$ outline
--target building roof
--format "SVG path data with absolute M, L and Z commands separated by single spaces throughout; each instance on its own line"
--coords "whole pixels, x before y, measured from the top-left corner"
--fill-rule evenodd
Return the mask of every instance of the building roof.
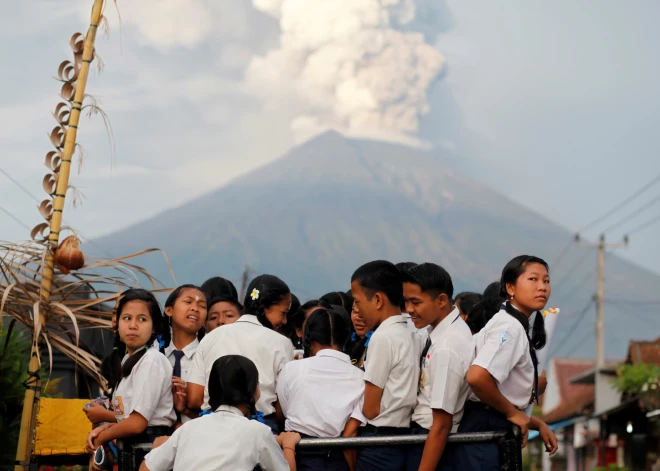
M 590 370 L 594 369 L 596 361 L 592 360 L 567 358 L 553 358 L 552 360 L 554 367 L 558 384 L 560 399 L 558 406 L 542 416 L 541 420 L 550 424 L 581 414 L 593 404 L 595 399 L 595 388 L 593 384 L 575 384 L 570 382 L 571 378 L 578 376 Z
M 631 341 L 629 347 L 628 362 L 632 364 L 648 363 L 656 365 L 660 365 L 660 338 L 653 341 Z

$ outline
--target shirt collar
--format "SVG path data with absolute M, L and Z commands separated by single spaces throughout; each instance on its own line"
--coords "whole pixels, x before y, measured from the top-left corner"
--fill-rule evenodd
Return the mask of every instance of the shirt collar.
M 338 359 L 347 363 L 350 363 L 350 358 L 347 354 L 331 349 L 324 349 L 317 352 L 316 357 L 330 357 Z
M 196 337 L 193 342 L 192 342 L 182 349 L 186 358 L 191 359 L 195 352 L 199 344 L 199 341 Z M 169 345 L 164 351 L 165 355 L 169 357 L 176 348 L 172 340 Z
M 458 319 L 460 315 L 459 309 L 455 307 L 435 328 L 431 330 L 429 328 L 429 336 L 433 344 L 435 342 L 448 330 L 450 325 Z
M 245 417 L 243 413 L 237 408 L 232 406 L 226 405 L 221 405 L 214 411 L 217 412 L 229 412 L 236 415 L 243 417 Z
M 381 323 L 378 328 L 391 326 L 397 323 L 406 323 L 406 318 L 401 314 L 397 315 L 395 315 L 390 317 Z
M 249 314 L 244 314 L 234 323 L 238 323 L 242 322 L 245 323 L 250 323 L 256 325 L 262 326 L 262 325 L 259 321 L 255 315 Z

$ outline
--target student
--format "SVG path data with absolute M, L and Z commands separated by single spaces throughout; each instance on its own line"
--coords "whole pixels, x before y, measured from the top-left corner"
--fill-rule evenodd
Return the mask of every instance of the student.
M 218 327 L 231 324 L 235 322 L 239 319 L 243 312 L 243 306 L 235 299 L 228 295 L 219 295 L 212 299 L 209 304 L 208 310 L 208 314 L 205 326 L 205 331 L 207 334 Z
M 323 301 L 331 305 L 335 305 L 340 306 L 349 314 L 352 310 L 353 302 L 353 298 L 350 294 L 342 292 L 331 292 L 324 295 L 320 298 L 320 301 Z
M 185 471 L 189 470 L 202 471 L 228 470 L 237 471 L 250 471 L 258 466 L 265 471 L 275 471 L 296 470 L 295 448 L 301 436 L 295 433 L 285 433 L 276 438 L 268 427 L 256 421 L 247 418 L 255 413 L 255 404 L 260 398 L 258 368 L 248 359 L 238 355 L 228 355 L 215 360 L 212 366 L 208 386 L 212 413 L 193 421 L 178 429 L 174 434 L 148 454 L 140 467 L 140 471 Z
M 466 322 L 474 334 L 479 333 L 495 313 L 499 312 L 502 304 L 505 300 L 501 295 L 500 281 L 490 283 L 485 290 L 480 301 L 476 303 L 473 307 L 467 310 L 467 315 Z
M 531 420 L 524 411 L 530 403 L 530 397 L 537 398 L 538 376 L 535 350 L 544 347 L 546 338 L 542 315 L 536 314 L 530 340 L 528 333 L 531 314 L 543 310 L 551 293 L 550 280 L 547 263 L 540 258 L 524 255 L 513 259 L 504 267 L 501 278 L 501 297 L 507 300 L 476 336 L 476 357 L 466 376 L 472 392 L 466 406 L 458 432 L 502 431 L 508 429 L 511 422 L 521 428 L 524 446 Z M 456 469 L 500 470 L 497 443 L 469 443 L 456 447 L 455 460 Z M 556 440 L 545 424 L 535 421 L 531 424 L 538 429 L 547 447 L 554 448 Z
M 292 300 L 290 308 L 286 315 L 287 321 L 284 325 L 279 328 L 279 333 L 289 338 L 294 346 L 294 349 L 302 349 L 302 344 L 301 340 L 297 334 L 295 324 L 295 319 L 296 315 L 300 309 L 301 305 L 300 301 L 296 296 L 292 294 Z
M 118 326 L 118 333 L 115 339 L 115 346 L 125 345 L 126 353 L 122 361 L 122 377 L 113 393 L 112 401 L 116 422 L 96 428 L 88 436 L 87 450 L 91 452 L 116 439 L 122 439 L 125 451 L 119 453 L 119 470 L 126 469 L 126 459 L 130 459 L 132 451 L 131 444 L 136 443 L 151 442 L 157 436 L 168 435 L 176 417 L 173 406 L 172 389 L 172 366 L 164 355 L 159 351 L 157 339 L 169 342 L 170 331 L 156 299 L 152 293 L 141 289 L 130 289 L 123 294 L 117 310 Z
M 310 300 L 300 306 L 296 313 L 290 317 L 292 323 L 291 328 L 291 333 L 289 337 L 296 349 L 302 350 L 303 346 L 303 330 L 305 322 L 314 311 L 321 309 L 331 309 L 331 305 L 319 300 Z
M 374 331 L 368 329 L 366 325 L 355 309 L 352 309 L 351 314 L 351 319 L 353 330 L 349 341 L 346 348 L 346 353 L 348 353 L 352 364 L 364 371 L 364 363 L 366 359 L 369 342 Z
M 409 433 L 411 414 L 416 402 L 419 373 L 419 357 L 412 334 L 400 309 L 403 298 L 401 274 L 392 263 L 384 261 L 375 261 L 366 264 L 356 270 L 351 279 L 351 285 L 356 313 L 370 330 L 375 330 L 369 342 L 369 354 L 365 362 L 365 387 L 363 413 L 368 420 L 367 426 L 360 428 L 359 436 L 405 435 Z M 375 470 L 384 471 L 405 469 L 406 448 L 384 447 L 367 447 L 357 450 L 357 471 Z
M 261 275 L 253 280 L 248 287 L 245 300 L 245 314 L 232 324 L 215 329 L 202 340 L 195 355 L 188 387 L 188 409 L 209 409 L 207 382 L 214 362 L 222 356 L 233 354 L 243 355 L 255 363 L 259 372 L 261 395 L 256 409 L 264 415 L 263 420 L 277 433 L 279 429 L 278 420 L 282 422 L 283 416 L 276 416 L 277 404 L 276 387 L 279 374 L 284 365 L 293 358 L 293 346 L 290 340 L 274 331 L 286 322 L 286 315 L 291 303 L 291 295 L 288 286 L 280 279 L 271 275 Z
M 408 327 L 413 334 L 416 342 L 416 347 L 420 353 L 423 349 L 428 339 L 428 332 L 424 329 L 418 329 L 413 322 L 410 315 L 406 310 L 406 304 L 404 299 L 401 305 L 401 310 L 407 322 Z M 410 262 L 403 262 L 396 264 L 396 266 L 402 276 L 410 269 L 416 266 L 418 263 Z
M 189 284 L 178 287 L 169 295 L 165 303 L 165 313 L 171 328 L 172 337 L 169 345 L 165 346 L 164 353 L 172 365 L 172 389 L 175 408 L 177 412 L 177 423 L 184 423 L 198 416 L 198 412 L 187 409 L 186 402 L 187 382 L 190 378 L 190 372 L 192 365 L 192 360 L 199 344 L 197 336 L 199 331 L 205 324 L 207 315 L 207 301 L 205 295 L 199 287 Z
M 403 276 L 403 289 L 407 310 L 417 328 L 427 328 L 429 336 L 420 357 L 420 371 L 417 401 L 412 417 L 411 434 L 429 434 L 425 444 L 408 448 L 407 471 L 452 470 L 451 450 L 446 446 L 449 433 L 457 431 L 469 390 L 465 377 L 474 357 L 474 341 L 470 330 L 461 317 L 458 309 L 452 305 L 453 285 L 450 275 L 441 266 L 425 262 L 410 269 Z
M 285 430 L 297 432 L 306 437 L 319 438 L 333 438 L 341 436 L 356 436 L 358 427 L 364 422 L 360 407 L 364 389 L 363 371 L 351 365 L 349 356 L 342 352 L 351 331 L 345 316 L 334 310 L 319 309 L 312 313 L 305 323 L 304 342 L 304 360 L 287 363 L 282 371 L 277 388 L 278 396 L 283 413 L 286 418 Z M 342 450 L 338 448 L 318 448 L 298 451 L 296 458 L 298 470 L 303 471 L 323 470 L 328 471 L 348 471 L 349 466 Z M 353 460 L 352 454 L 348 452 L 351 464 Z
M 453 302 L 454 306 L 458 309 L 461 317 L 465 322 L 468 314 L 473 307 L 482 299 L 482 295 L 478 293 L 470 292 L 462 292 L 457 294 Z

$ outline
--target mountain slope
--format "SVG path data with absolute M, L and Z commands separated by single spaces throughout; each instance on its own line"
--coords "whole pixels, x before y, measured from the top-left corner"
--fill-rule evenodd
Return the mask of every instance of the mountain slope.
M 453 170 L 439 157 L 412 148 L 372 141 L 350 140 L 330 131 L 290 151 L 287 155 L 205 196 L 98 240 L 115 255 L 129 253 L 148 247 L 161 247 L 170 257 L 179 282 L 199 283 L 217 273 L 237 280 L 245 263 L 255 272 L 269 272 L 281 276 L 302 299 L 317 296 L 329 291 L 348 288 L 351 273 L 362 263 L 379 258 L 395 261 L 432 261 L 443 265 L 453 276 L 457 289 L 482 290 L 489 282 L 497 279 L 504 264 L 512 257 L 521 253 L 534 253 L 552 262 L 571 237 L 563 228 L 515 202 Z M 592 249 L 573 249 L 557 268 L 551 267 L 555 289 L 551 302 L 563 308 L 556 338 L 561 341 L 569 328 L 573 333 L 558 352 L 591 355 L 594 339 L 586 334 L 593 330 L 592 310 L 575 320 L 595 289 L 595 255 Z M 615 257 L 608 257 L 606 293 L 609 299 L 653 300 L 660 277 Z M 652 338 L 648 324 L 656 318 L 637 309 L 632 323 L 616 311 L 621 305 L 607 309 L 607 355 L 622 356 L 629 337 Z M 542 209 L 544 193 L 541 188 L 525 205 Z M 163 281 L 169 278 L 162 264 L 154 271 Z M 496 185 L 515 185 L 514 180 Z

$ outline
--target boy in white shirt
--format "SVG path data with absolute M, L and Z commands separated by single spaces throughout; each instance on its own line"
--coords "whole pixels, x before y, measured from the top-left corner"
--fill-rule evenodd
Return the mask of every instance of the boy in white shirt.
M 356 270 L 351 279 L 351 287 L 354 298 L 354 309 L 370 330 L 376 329 L 370 339 L 369 355 L 365 363 L 365 388 L 363 412 L 368 421 L 366 426 L 360 429 L 360 436 L 400 435 L 409 433 L 411 413 L 416 401 L 417 385 L 419 370 L 417 351 L 412 333 L 400 309 L 403 296 L 401 274 L 392 263 L 385 261 L 375 261 L 366 264 Z M 357 451 L 357 470 L 399 471 L 405 468 L 406 449 L 393 447 L 366 447 Z
M 420 358 L 421 372 L 419 379 L 417 403 L 413 412 L 411 428 L 411 434 L 429 434 L 425 445 L 410 447 L 408 451 L 407 471 L 452 470 L 451 450 L 446 447 L 449 434 L 457 431 L 469 389 L 465 376 L 472 362 L 474 354 L 474 341 L 470 330 L 461 317 L 459 310 L 452 305 L 453 285 L 450 275 L 440 265 L 425 263 L 407 270 L 403 275 L 403 290 L 407 310 L 416 328 L 427 328 L 429 336 Z

